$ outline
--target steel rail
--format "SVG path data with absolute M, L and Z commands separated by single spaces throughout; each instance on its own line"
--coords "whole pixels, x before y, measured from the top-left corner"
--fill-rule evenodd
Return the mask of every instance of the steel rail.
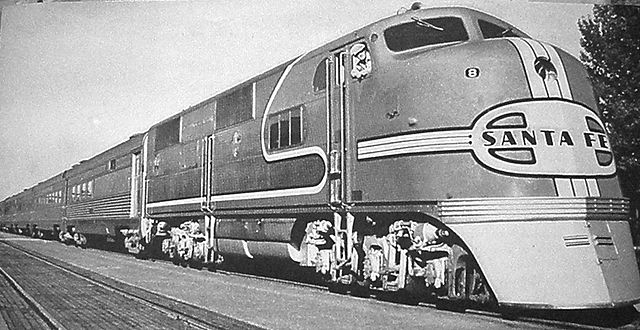
M 551 327 L 556 327 L 560 329 L 578 329 L 597 330 L 612 329 L 608 326 L 599 326 L 545 318 L 530 316 L 515 315 L 511 314 L 506 315 L 489 307 L 485 309 L 479 308 L 482 306 L 465 307 L 465 306 L 446 308 L 441 308 L 438 303 L 420 301 L 418 308 L 428 308 L 440 310 L 444 310 L 456 313 L 462 312 L 467 314 L 500 319 L 511 322 L 528 324 Z M 292 280 L 269 277 L 264 275 L 251 274 L 229 270 L 221 269 L 216 269 L 215 272 L 226 275 L 247 278 L 269 282 L 277 283 L 321 291 L 324 292 L 329 292 L 328 288 L 324 286 Z M 0 241 L 26 253 L 40 255 L 39 253 L 9 243 L 4 240 Z M 156 295 L 198 308 L 200 308 L 189 303 L 167 296 L 153 292 L 152 294 Z M 400 304 L 393 301 L 376 299 L 378 303 L 394 305 Z M 36 258 L 51 264 L 51 261 L 46 260 L 47 256 L 40 256 Z M 149 290 L 129 284 L 125 284 L 144 291 L 149 292 Z M 371 290 L 369 297 L 376 296 L 376 290 Z M 161 262 L 169 264 L 170 260 L 162 260 Z M 125 295 L 133 297 L 130 293 L 123 292 Z M 248 322 L 242 321 L 252 326 L 259 327 Z M 74 273 L 59 265 L 58 267 Z M 114 252 L 119 256 L 122 252 Z M 81 275 L 77 275 L 84 278 L 91 279 Z M 103 284 L 107 287 L 111 287 L 109 284 Z M 179 312 L 170 315 L 178 314 L 183 315 Z M 342 296 L 349 296 L 344 294 L 339 294 Z M 60 261 L 61 264 L 67 264 L 64 262 Z M 353 297 L 355 298 L 362 299 L 362 297 Z
M 239 320 L 223 314 L 205 309 L 175 298 L 147 290 L 141 287 L 121 282 L 117 280 L 74 266 L 58 260 L 49 258 L 39 253 L 3 240 L 0 240 L 3 243 L 37 260 L 64 271 L 90 283 L 138 302 L 156 310 L 174 319 L 179 320 L 194 328 L 201 329 L 264 329 L 264 327 L 243 320 Z M 52 329 L 66 329 L 56 321 L 31 297 L 23 290 L 18 290 L 22 295 L 28 297 L 27 301 L 35 307 L 38 312 L 51 321 Z M 194 316 L 188 312 L 198 311 L 202 316 Z M 15 280 L 8 280 L 15 286 L 20 287 Z M 3 275 L 9 279 L 8 274 L 2 270 Z M 126 291 L 127 288 L 132 289 L 138 292 Z

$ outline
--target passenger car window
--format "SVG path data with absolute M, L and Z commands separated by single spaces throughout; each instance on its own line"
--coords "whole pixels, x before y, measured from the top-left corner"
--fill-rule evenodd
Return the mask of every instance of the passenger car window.
M 461 18 L 453 17 L 445 17 L 422 19 L 423 18 L 412 17 L 413 21 L 388 28 L 384 32 L 385 41 L 389 49 L 396 52 L 412 49 L 424 46 L 444 43 L 466 41 L 469 37 Z
M 505 27 L 482 20 L 477 20 L 484 39 L 508 37 L 524 37 L 517 34 L 513 29 L 509 27 Z

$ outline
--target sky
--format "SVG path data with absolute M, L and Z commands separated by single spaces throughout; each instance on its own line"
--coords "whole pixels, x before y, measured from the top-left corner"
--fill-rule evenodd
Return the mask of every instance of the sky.
M 382 18 L 394 15 L 399 8 L 411 6 L 411 0 L 270 0 L 154 1 L 105 2 L 100 1 L 18 4 L 14 1 L 0 0 L 2 11 L 0 31 L 0 200 L 17 193 L 65 170 L 81 160 L 89 158 L 127 139 L 133 134 L 146 131 L 150 126 L 223 90 L 337 37 Z M 492 14 L 516 26 L 533 37 L 557 45 L 578 57 L 580 49 L 577 19 L 592 12 L 589 4 L 498 0 L 438 1 L 423 1 L 424 7 L 467 6 Z

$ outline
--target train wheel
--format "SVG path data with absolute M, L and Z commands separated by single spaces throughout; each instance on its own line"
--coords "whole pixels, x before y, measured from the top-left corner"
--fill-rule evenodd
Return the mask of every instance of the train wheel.
M 328 290 L 333 293 L 341 294 L 345 294 L 347 293 L 349 288 L 347 285 L 337 282 L 335 282 L 331 281 L 327 283 Z
M 367 298 L 370 296 L 370 281 L 368 280 L 364 280 L 362 281 L 356 281 L 352 284 L 351 291 L 351 295 L 358 297 L 362 297 Z
M 454 294 L 455 298 L 463 300 L 469 303 L 478 304 L 484 304 L 491 301 L 491 296 L 488 287 L 485 282 L 477 264 L 471 259 L 467 257 L 461 257 L 458 261 L 454 276 Z
M 454 289 L 454 295 L 458 298 L 464 299 L 468 298 L 467 277 L 467 264 L 466 260 L 462 259 L 458 261 L 458 264 L 455 270 Z
M 421 299 L 426 293 L 427 289 L 423 278 L 419 278 L 408 276 L 406 281 L 405 288 L 398 291 L 398 295 L 399 303 L 410 305 L 417 305 L 420 303 Z
M 203 267 L 202 262 L 201 262 L 198 260 L 189 259 L 188 264 L 189 268 L 192 268 L 197 270 L 201 270 Z
M 172 247 L 170 253 L 170 258 L 173 264 L 177 266 L 178 265 L 180 265 L 181 261 L 176 248 L 174 247 Z

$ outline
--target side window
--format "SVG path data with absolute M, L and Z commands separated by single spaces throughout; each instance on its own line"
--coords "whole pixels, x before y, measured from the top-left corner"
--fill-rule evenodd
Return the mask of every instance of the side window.
M 116 159 L 113 159 L 109 161 L 107 165 L 107 169 L 110 170 L 115 170 L 116 168 Z
M 326 90 L 326 60 L 322 60 L 318 65 L 315 71 L 314 77 L 313 80 L 313 91 L 316 92 L 320 92 Z
M 217 99 L 216 114 L 216 127 L 219 129 L 228 127 L 253 118 L 253 84 L 249 84 L 230 93 Z
M 268 118 L 269 136 L 269 150 L 273 150 L 285 148 L 302 144 L 304 135 L 303 118 L 304 106 L 297 106 L 272 115 Z
M 73 201 L 80 201 L 82 195 L 80 194 L 82 193 L 81 188 L 81 184 L 78 184 L 73 187 L 72 195 Z
M 181 117 L 179 117 L 164 123 L 157 127 L 155 145 L 155 151 L 158 151 L 168 147 L 176 144 L 180 142 L 180 129 Z
M 520 37 L 510 28 L 501 26 L 482 20 L 478 20 L 478 23 L 484 39 L 508 37 Z
M 93 185 L 94 181 L 92 180 L 93 181 L 89 181 L 87 184 L 88 197 L 90 198 L 93 197 Z

